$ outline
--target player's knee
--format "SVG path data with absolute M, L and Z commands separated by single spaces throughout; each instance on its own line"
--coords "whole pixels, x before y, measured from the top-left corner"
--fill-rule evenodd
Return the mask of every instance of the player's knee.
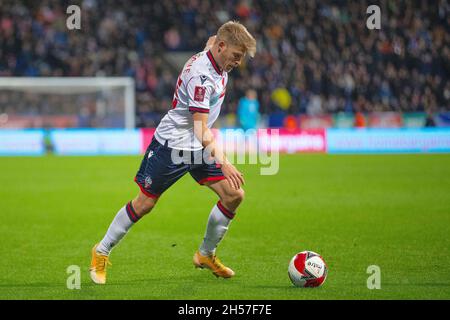
M 147 214 L 152 210 L 156 203 L 156 199 L 148 198 L 146 199 L 138 198 L 134 200 L 132 204 L 135 211 L 138 216 L 141 217 Z
M 235 197 L 236 202 L 241 203 L 244 199 L 245 193 L 243 189 L 241 187 L 238 191 L 237 189 L 237 193 Z
M 238 206 L 244 199 L 245 193 L 243 189 L 241 188 L 237 190 L 234 190 L 234 188 L 231 192 L 227 193 L 223 200 L 224 202 L 233 206 Z

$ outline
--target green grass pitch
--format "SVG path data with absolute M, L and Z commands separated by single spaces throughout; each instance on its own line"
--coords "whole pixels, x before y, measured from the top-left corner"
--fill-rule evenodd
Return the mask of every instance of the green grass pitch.
M 235 278 L 227 280 L 215 278 L 209 271 L 194 269 L 191 259 L 202 239 L 209 212 L 217 197 L 205 187 L 199 187 L 188 174 L 162 196 L 154 211 L 139 222 L 112 252 L 107 286 L 97 286 L 91 283 L 88 274 L 91 246 L 101 239 L 117 210 L 136 195 L 138 189 L 133 180 L 142 157 L 47 157 L 0 158 L 0 299 L 450 299 L 450 155 L 302 155 L 281 155 L 279 174 L 272 176 L 261 176 L 257 165 L 239 165 L 246 178 L 246 197 L 218 251 L 218 256 L 236 271 Z M 294 288 L 287 275 L 288 263 L 294 254 L 304 249 L 321 253 L 329 267 L 328 277 L 323 287 L 312 289 Z M 81 267 L 81 290 L 70 290 L 66 287 L 67 269 L 71 264 Z M 367 267 L 375 264 L 381 268 L 381 290 L 367 289 Z

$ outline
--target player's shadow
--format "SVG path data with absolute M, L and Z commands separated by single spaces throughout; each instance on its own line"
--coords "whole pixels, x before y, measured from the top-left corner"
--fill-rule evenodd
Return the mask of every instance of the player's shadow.
M 181 283 L 204 284 L 208 284 L 213 283 L 216 281 L 227 282 L 227 279 L 216 278 L 215 276 L 211 275 L 211 277 L 199 276 L 194 276 L 172 277 L 156 277 L 150 278 L 132 279 L 124 281 L 118 281 L 110 280 L 109 285 L 114 286 L 127 286 L 135 284 L 146 285 L 144 284 L 149 284 L 149 285 L 158 283 L 168 285 L 166 284 L 171 284 L 178 285 Z M 98 285 L 92 283 L 93 287 Z
M 271 286 L 265 285 L 261 285 L 247 286 L 245 286 L 249 288 L 260 289 L 276 289 L 281 290 L 279 289 L 286 290 L 310 290 L 314 289 L 314 291 L 319 290 L 320 290 L 324 287 L 312 288 L 304 288 L 296 287 L 290 284 L 285 284 L 287 285 L 269 285 Z
M 46 288 L 65 287 L 64 283 L 62 286 L 60 283 L 14 283 L 10 284 L 6 283 L 1 283 L 0 286 L 0 288 L 12 288 L 10 289 L 19 288 L 41 288 L 39 287 Z

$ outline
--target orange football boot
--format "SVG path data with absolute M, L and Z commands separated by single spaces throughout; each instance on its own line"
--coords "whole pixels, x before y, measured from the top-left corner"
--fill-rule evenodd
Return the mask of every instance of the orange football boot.
M 90 276 L 93 282 L 97 284 L 105 284 L 106 282 L 106 270 L 108 265 L 112 265 L 109 260 L 109 257 L 105 255 L 102 255 L 96 252 L 96 249 L 98 245 L 97 243 L 92 249 L 91 255 L 92 255 L 90 270 Z
M 208 256 L 202 256 L 198 250 L 193 257 L 193 262 L 196 268 L 206 268 L 211 270 L 216 277 L 229 278 L 233 277 L 236 274 L 233 270 L 227 267 L 217 258 L 215 254 Z

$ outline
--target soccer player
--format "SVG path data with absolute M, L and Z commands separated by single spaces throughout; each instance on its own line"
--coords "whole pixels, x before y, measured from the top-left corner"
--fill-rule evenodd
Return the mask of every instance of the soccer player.
M 172 107 L 158 125 L 153 138 L 147 149 L 135 179 L 140 191 L 136 197 L 119 210 L 109 227 L 103 239 L 92 248 L 92 257 L 90 271 L 91 279 L 98 284 L 106 284 L 106 272 L 109 261 L 109 255 L 113 247 L 117 245 L 135 223 L 154 208 L 161 194 L 188 172 L 201 185 L 205 185 L 219 196 L 219 201 L 213 206 L 208 219 L 204 239 L 193 258 L 194 265 L 199 268 L 209 268 L 216 277 L 230 278 L 235 274 L 233 270 L 223 264 L 216 256 L 216 248 L 224 236 L 237 209 L 244 197 L 242 186 L 244 182 L 243 175 L 230 163 L 222 150 L 218 147 L 210 129 L 218 117 L 225 94 L 229 71 L 240 65 L 247 54 L 253 58 L 256 50 L 256 41 L 244 26 L 238 22 L 230 21 L 219 27 L 216 35 L 210 38 L 204 51 L 195 55 L 188 60 L 178 78 L 173 98 Z M 180 157 L 185 161 L 179 161 Z

